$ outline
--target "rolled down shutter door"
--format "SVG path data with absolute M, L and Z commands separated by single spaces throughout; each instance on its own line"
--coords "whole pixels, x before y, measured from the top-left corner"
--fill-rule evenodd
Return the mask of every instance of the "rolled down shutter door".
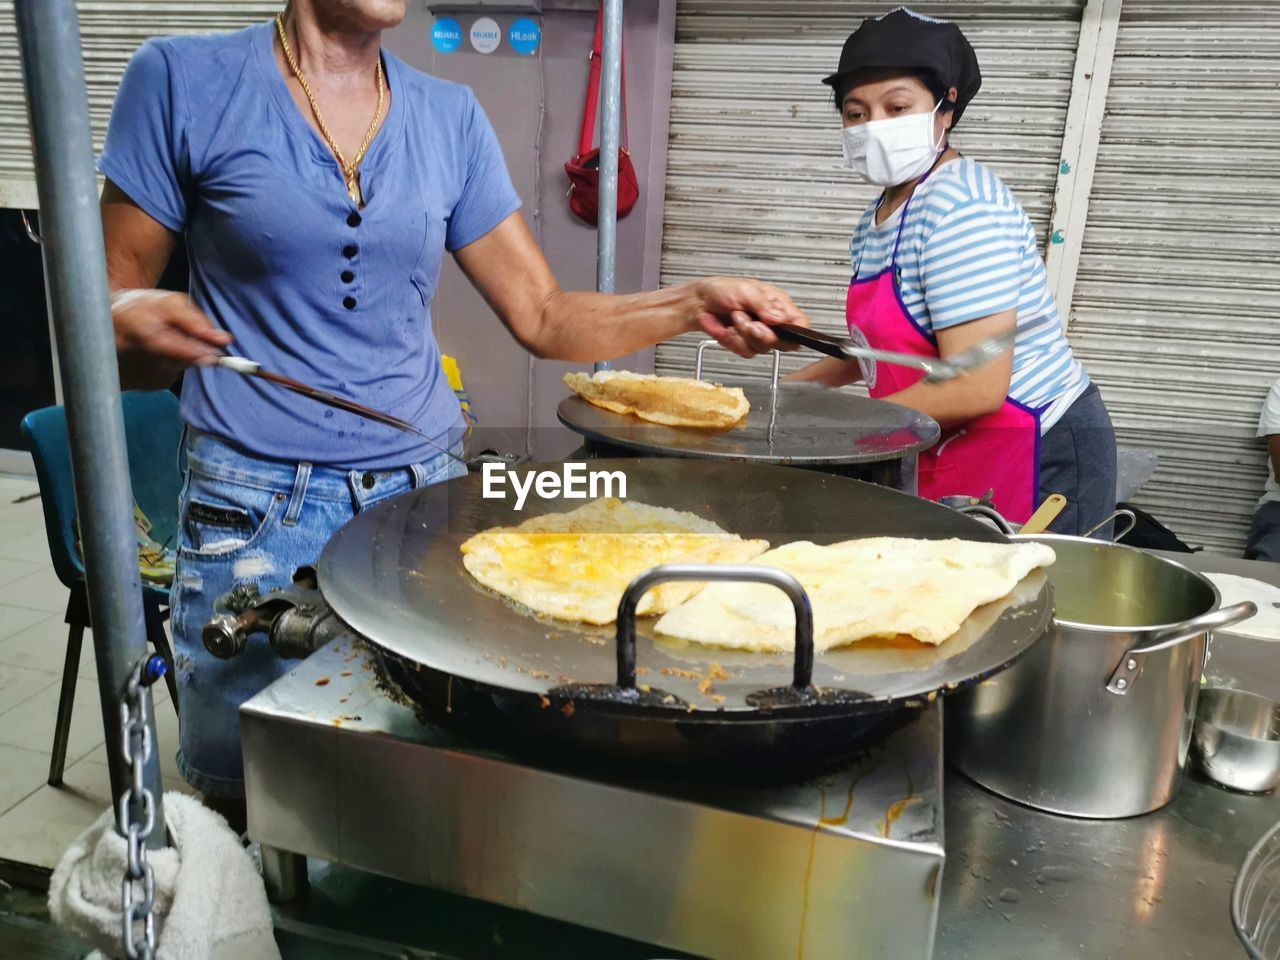
M 839 118 L 821 78 L 834 70 L 844 40 L 864 17 L 885 13 L 886 5 L 813 0 L 682 0 L 678 3 L 662 262 L 662 283 L 670 285 L 706 275 L 743 275 L 778 283 L 788 291 L 823 329 L 842 330 L 852 228 L 875 192 L 840 168 Z M 983 73 L 983 88 L 965 114 L 953 140 L 965 154 L 990 166 L 1012 187 L 1044 238 L 1049 220 L 1079 34 L 1082 3 L 1059 0 L 990 3 L 913 3 L 912 10 L 957 21 L 977 50 Z M 690 335 L 659 346 L 655 359 L 658 372 L 689 375 L 699 336 Z M 766 378 L 770 367 L 762 360 L 747 363 L 718 350 L 708 351 L 708 370 L 715 374 Z M 793 353 L 783 359 L 789 369 L 815 357 Z
M 1238 554 L 1266 474 L 1265 446 L 1253 439 L 1259 411 L 1269 386 L 1280 374 L 1280 51 L 1280 24 L 1273 1 L 1212 5 L 1194 0 L 1124 0 L 1069 329 L 1073 345 L 1104 393 L 1123 446 L 1155 449 L 1161 463 L 1137 501 L 1195 546 Z
M 100 151 L 121 74 L 133 52 L 150 36 L 205 33 L 233 30 L 273 17 L 282 7 L 281 2 L 233 2 L 229 0 L 206 0 L 179 2 L 168 0 L 80 0 L 78 7 L 95 148 Z M 0 206 L 36 208 L 37 200 L 13 3 L 0 3 Z

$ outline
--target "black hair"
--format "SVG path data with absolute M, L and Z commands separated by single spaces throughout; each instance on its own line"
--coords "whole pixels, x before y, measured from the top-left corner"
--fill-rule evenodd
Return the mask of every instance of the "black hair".
M 902 75 L 915 78 L 928 89 L 935 103 L 940 100 L 944 100 L 939 111 L 951 111 L 955 106 L 955 100 L 948 98 L 950 86 L 944 83 L 935 71 L 929 70 L 905 70 Z M 837 112 L 842 112 L 843 101 L 849 90 L 860 78 L 856 71 L 838 78 L 832 86 L 833 92 L 833 103 Z

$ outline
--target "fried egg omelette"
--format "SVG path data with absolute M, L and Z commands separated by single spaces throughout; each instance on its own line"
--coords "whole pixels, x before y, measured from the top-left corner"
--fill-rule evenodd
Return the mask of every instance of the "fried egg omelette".
M 745 540 L 692 513 L 611 498 L 600 498 L 572 511 L 534 517 L 514 527 L 497 527 L 477 533 L 461 545 L 464 567 L 479 583 L 537 613 L 558 619 L 599 625 L 613 623 L 624 589 L 638 573 L 663 563 L 729 563 L 746 561 L 763 553 L 770 546 L 766 540 Z M 644 595 L 637 610 L 640 615 L 659 615 L 695 594 L 705 585 L 688 581 L 659 584 Z

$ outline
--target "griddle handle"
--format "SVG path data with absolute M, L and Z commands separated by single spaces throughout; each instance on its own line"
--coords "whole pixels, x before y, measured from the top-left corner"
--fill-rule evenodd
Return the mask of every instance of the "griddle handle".
M 625 689 L 636 689 L 636 613 L 640 600 L 649 589 L 663 582 L 684 581 L 757 582 L 773 585 L 785 592 L 792 602 L 796 623 L 793 686 L 799 690 L 811 687 L 814 662 L 814 637 L 812 607 L 806 591 L 794 576 L 780 569 L 750 565 L 668 564 L 655 567 L 637 576 L 627 587 L 620 602 L 617 617 L 617 687 Z

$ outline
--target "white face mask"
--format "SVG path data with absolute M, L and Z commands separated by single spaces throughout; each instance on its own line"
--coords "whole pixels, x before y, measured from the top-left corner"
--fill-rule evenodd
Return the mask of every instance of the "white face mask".
M 841 129 L 844 156 L 849 168 L 873 184 L 885 187 L 895 186 L 923 175 L 935 160 L 945 138 L 934 141 L 934 118 L 941 104 L 941 99 L 933 111 L 862 123 Z

